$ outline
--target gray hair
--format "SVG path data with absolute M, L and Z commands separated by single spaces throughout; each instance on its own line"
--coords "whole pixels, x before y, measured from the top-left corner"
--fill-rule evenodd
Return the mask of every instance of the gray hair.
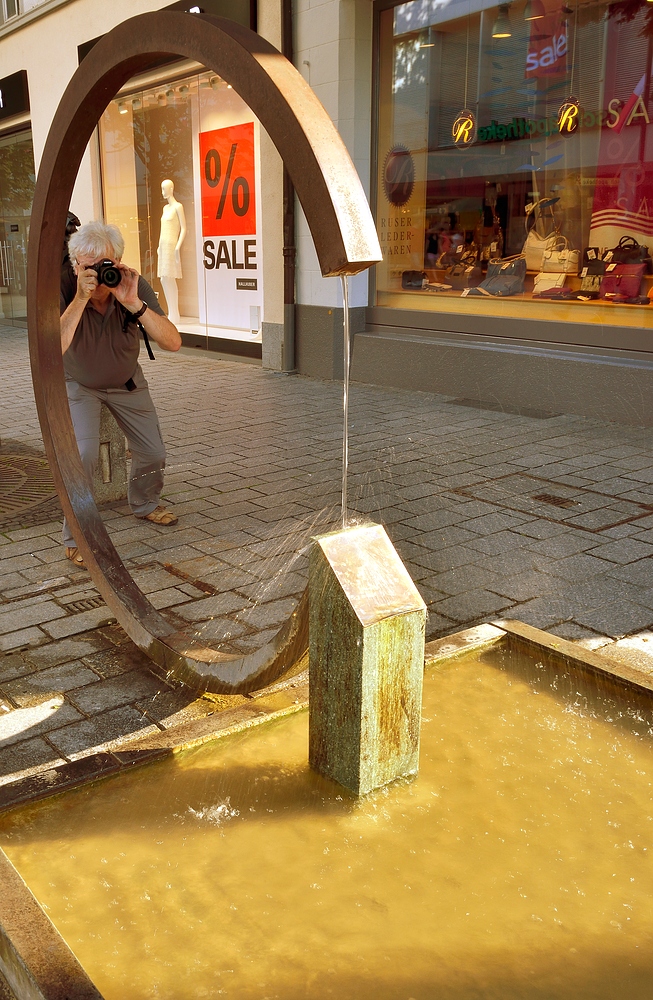
M 81 226 L 77 232 L 71 235 L 68 245 L 70 260 L 75 261 L 81 256 L 100 257 L 108 252 L 115 260 L 120 261 L 124 253 L 125 244 L 123 236 L 117 226 L 108 224 L 98 221 L 93 221 Z

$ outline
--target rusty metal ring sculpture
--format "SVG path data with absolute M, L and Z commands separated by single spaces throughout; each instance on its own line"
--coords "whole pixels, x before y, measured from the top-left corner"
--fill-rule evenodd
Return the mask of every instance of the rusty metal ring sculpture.
M 151 605 L 122 562 L 99 515 L 81 463 L 68 408 L 60 342 L 59 293 L 62 235 L 76 177 L 84 151 L 105 108 L 129 79 L 168 56 L 191 58 L 224 78 L 252 109 L 278 149 L 303 207 L 324 276 L 359 273 L 381 258 L 377 235 L 362 186 L 345 147 L 322 105 L 299 73 L 281 53 L 256 33 L 228 19 L 171 11 L 158 11 L 130 18 L 105 35 L 82 62 L 63 95 L 51 127 L 40 164 L 32 212 L 28 265 L 28 316 L 30 351 L 35 396 L 47 455 L 62 506 L 92 579 L 111 611 L 133 641 L 163 669 L 199 690 L 232 693 L 251 691 L 271 682 L 303 655 L 308 645 L 307 594 L 272 642 L 243 657 L 210 648 L 184 632 L 177 631 Z

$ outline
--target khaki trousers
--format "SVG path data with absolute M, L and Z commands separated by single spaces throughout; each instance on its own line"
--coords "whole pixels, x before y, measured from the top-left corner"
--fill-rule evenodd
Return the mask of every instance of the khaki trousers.
M 134 515 L 143 517 L 157 507 L 164 484 L 165 449 L 155 408 L 140 365 L 133 378 L 137 388 L 130 392 L 126 389 L 92 389 L 71 380 L 66 380 L 66 385 L 72 421 L 83 466 L 90 485 L 99 459 L 99 435 L 101 404 L 105 403 L 126 436 L 132 457 L 131 471 L 128 486 L 128 500 Z M 63 532 L 64 546 L 75 545 L 68 523 L 64 519 Z

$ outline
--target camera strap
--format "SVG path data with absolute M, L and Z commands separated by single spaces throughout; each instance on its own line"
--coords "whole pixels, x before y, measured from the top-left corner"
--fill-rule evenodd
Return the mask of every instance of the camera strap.
M 155 356 L 152 350 L 149 338 L 144 327 L 140 321 L 134 319 L 134 315 L 127 310 L 125 310 L 125 317 L 123 323 L 123 333 L 125 333 L 130 322 L 135 322 L 143 337 L 148 356 L 151 361 L 156 360 Z
M 142 324 L 138 321 L 137 325 L 143 336 L 144 341 L 149 358 L 152 361 L 156 359 L 151 347 L 148 335 L 145 329 Z

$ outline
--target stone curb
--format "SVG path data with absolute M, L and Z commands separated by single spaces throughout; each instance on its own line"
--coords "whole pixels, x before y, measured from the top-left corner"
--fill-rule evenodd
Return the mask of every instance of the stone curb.
M 0 971 L 18 1000 L 102 1000 L 102 996 L 5 854 L 0 849 Z

